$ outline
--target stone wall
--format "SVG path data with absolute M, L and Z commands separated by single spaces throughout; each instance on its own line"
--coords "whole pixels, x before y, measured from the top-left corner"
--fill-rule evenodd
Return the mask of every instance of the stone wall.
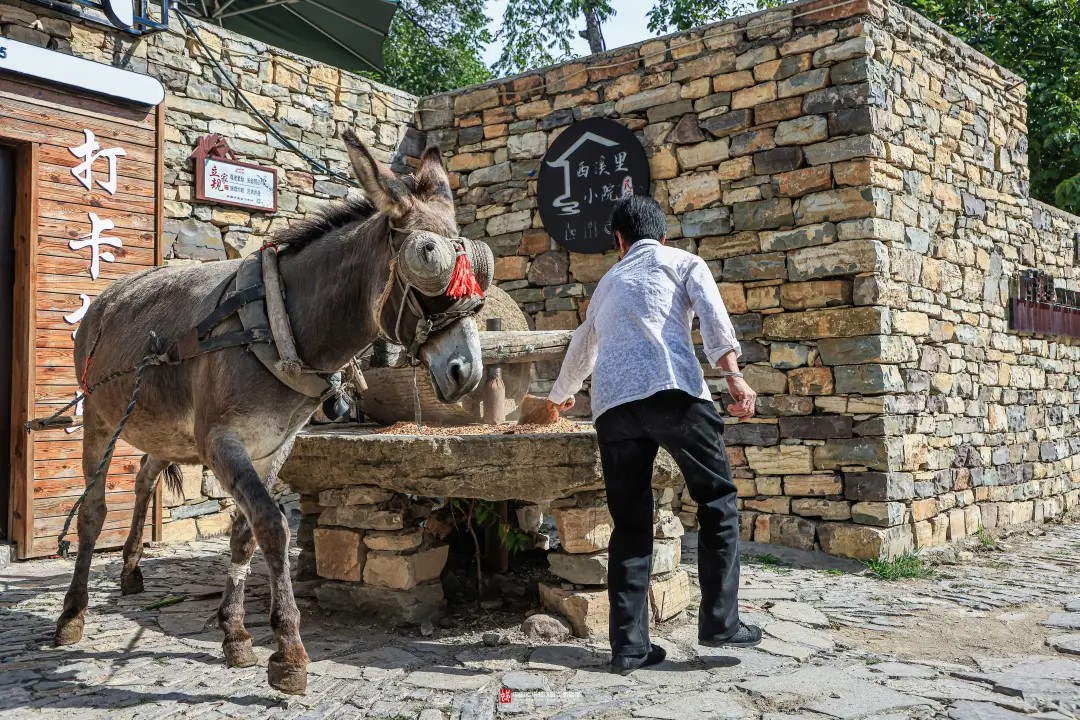
M 325 206 L 329 201 L 354 195 L 360 191 L 345 182 L 315 171 L 302 157 L 283 146 L 235 96 L 196 41 L 187 36 L 180 21 L 174 17 L 169 31 L 137 38 L 79 22 L 72 17 L 14 0 L 0 3 L 0 31 L 6 37 L 157 77 L 166 87 L 165 259 L 168 264 L 242 257 L 260 246 L 271 234 Z M 407 94 L 207 24 L 197 23 L 204 42 L 241 88 L 248 100 L 291 142 L 341 176 L 351 178 L 351 169 L 339 133 L 351 126 L 380 160 L 402 167 L 398 148 L 409 149 L 419 136 L 409 126 L 416 100 Z M 189 157 L 198 138 L 212 132 L 224 136 L 240 160 L 278 168 L 278 212 L 272 214 L 236 208 L 193 203 L 194 179 Z M 185 497 L 164 493 L 164 540 L 178 540 L 228 531 L 233 504 L 207 469 L 185 466 Z
M 1072 244 L 1034 226 L 1026 181 L 1024 88 L 1013 76 L 919 17 L 888 3 L 866 0 L 838 4 L 819 0 L 798 3 L 465 90 L 421 99 L 417 125 L 447 154 L 464 234 L 485 239 L 497 254 L 496 281 L 520 303 L 537 329 L 576 327 L 596 282 L 617 257 L 568 253 L 548 239 L 536 210 L 536 171 L 545 150 L 565 125 L 587 117 L 612 117 L 636 132 L 650 159 L 653 194 L 667 210 L 670 242 L 707 259 L 740 334 L 746 377 L 760 394 L 755 421 L 729 425 L 726 434 L 741 500 L 744 538 L 866 558 L 892 555 L 977 532 L 978 526 L 1054 515 L 1077 498 L 1065 474 L 1077 409 L 1063 373 L 1075 364 L 1072 345 L 1008 335 L 1005 325 L 1008 278 L 1017 266 L 1071 264 Z M 1044 211 L 1067 237 L 1077 220 Z M 558 368 L 540 366 L 535 390 L 543 391 Z M 696 507 L 684 495 L 682 519 L 692 525 Z M 704 368 L 718 399 L 724 387 Z
M 912 531 L 916 548 L 938 545 L 999 525 L 1051 519 L 1077 504 L 1080 493 L 1080 416 L 1077 391 L 1080 347 L 1075 339 L 1021 335 L 1008 330 L 1009 296 L 1019 270 L 1036 267 L 1055 276 L 1059 286 L 1077 290 L 1080 272 L 1076 264 L 1080 219 L 1028 199 L 1025 83 L 910 11 L 890 6 L 884 23 L 870 32 L 875 48 L 872 73 L 883 91 L 879 137 L 885 142 L 878 175 L 895 196 L 889 221 L 881 224 L 881 239 L 889 249 L 890 267 L 875 290 L 879 302 L 891 309 L 893 334 L 904 342 L 904 353 L 884 374 L 896 408 L 885 420 L 885 432 L 902 438 L 910 473 L 894 473 L 888 486 L 904 490 L 888 497 L 883 516 Z

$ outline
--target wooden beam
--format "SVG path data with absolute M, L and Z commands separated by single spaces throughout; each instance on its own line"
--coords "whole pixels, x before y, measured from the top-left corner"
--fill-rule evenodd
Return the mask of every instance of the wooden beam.
M 500 331 L 496 332 L 479 332 L 483 361 L 487 363 L 510 364 L 532 362 L 555 359 L 565 354 L 573 333 L 569 331 Z
M 32 555 L 34 534 L 34 476 L 33 469 L 34 447 L 33 438 L 24 427 L 35 405 L 36 373 L 36 350 L 34 344 L 36 325 L 35 300 L 37 288 L 35 265 L 37 237 L 39 152 L 37 144 L 20 144 L 16 150 L 16 204 L 14 250 L 14 280 L 12 326 L 12 395 L 11 418 L 11 494 L 9 506 L 10 522 L 10 538 L 16 541 L 18 558 L 24 559 Z
M 159 266 L 164 264 L 164 188 L 166 144 L 166 119 L 165 108 L 168 101 L 168 94 L 165 99 L 156 109 L 156 181 L 154 186 L 155 220 L 155 252 L 154 265 Z M 161 541 L 163 537 L 163 483 L 159 478 L 153 498 L 151 525 L 151 538 L 155 541 Z

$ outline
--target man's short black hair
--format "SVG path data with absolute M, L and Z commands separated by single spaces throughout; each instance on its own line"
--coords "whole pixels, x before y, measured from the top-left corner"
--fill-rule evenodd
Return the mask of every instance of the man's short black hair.
M 667 235 L 665 214 L 657 201 L 647 195 L 631 195 L 619 199 L 614 206 L 611 217 L 611 227 L 613 236 L 617 231 L 628 246 L 641 239 L 661 240 Z M 613 241 L 617 247 L 617 238 Z

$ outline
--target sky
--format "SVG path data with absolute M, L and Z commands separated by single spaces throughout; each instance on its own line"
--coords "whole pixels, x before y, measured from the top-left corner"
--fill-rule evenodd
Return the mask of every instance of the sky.
M 632 44 L 653 36 L 647 29 L 646 13 L 653 3 L 648 0 L 611 0 L 616 14 L 603 25 L 604 36 L 609 49 Z M 487 15 L 492 19 L 495 26 L 499 26 L 507 0 L 487 0 Z M 497 60 L 501 49 L 501 44 L 493 41 L 486 49 L 483 59 L 489 66 Z M 571 42 L 575 52 L 581 55 L 588 55 L 588 43 L 584 38 L 574 37 Z M 585 28 L 583 20 L 579 29 Z

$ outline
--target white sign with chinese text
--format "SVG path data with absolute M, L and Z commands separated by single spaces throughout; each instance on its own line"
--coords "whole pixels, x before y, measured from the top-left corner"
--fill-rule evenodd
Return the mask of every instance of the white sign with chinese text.
M 276 209 L 276 174 L 270 169 L 264 169 L 218 159 L 206 158 L 204 162 L 199 198 L 207 200 L 272 211 Z

